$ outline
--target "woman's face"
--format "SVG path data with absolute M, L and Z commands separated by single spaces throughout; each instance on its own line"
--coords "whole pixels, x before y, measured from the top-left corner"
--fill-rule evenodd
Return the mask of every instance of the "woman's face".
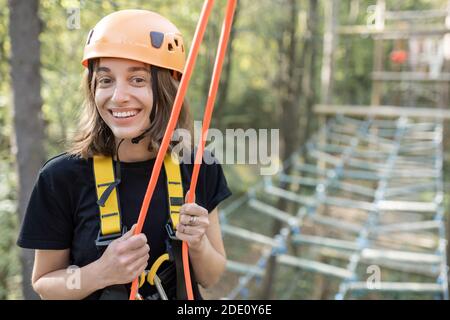
M 121 139 L 130 139 L 140 135 L 145 130 L 150 126 L 150 122 L 149 118 L 153 102 L 153 96 L 151 86 L 151 77 L 148 65 L 137 61 L 119 58 L 101 58 L 97 67 L 95 99 L 96 105 L 101 117 L 112 131 L 115 137 Z

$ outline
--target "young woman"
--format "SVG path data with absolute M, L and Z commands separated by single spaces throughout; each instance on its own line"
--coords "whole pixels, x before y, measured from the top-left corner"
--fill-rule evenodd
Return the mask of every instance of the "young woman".
M 83 81 L 85 101 L 79 128 L 69 151 L 49 160 L 40 171 L 30 199 L 18 241 L 19 247 L 36 249 L 32 281 L 33 288 L 44 299 L 127 299 L 131 281 L 152 267 L 158 258 L 169 252 L 171 260 L 163 262 L 158 270 L 165 293 L 171 298 L 178 298 L 175 289 L 183 280 L 176 271 L 171 245 L 175 245 L 183 240 L 188 242 L 193 285 L 196 298 L 201 298 L 198 292 L 197 283 L 206 288 L 216 283 L 225 269 L 226 257 L 221 236 L 217 205 L 231 194 L 219 163 L 202 164 L 196 191 L 196 203 L 181 205 L 175 236 L 180 240 L 170 238 L 166 228 L 171 207 L 167 173 L 162 170 L 149 208 L 149 212 L 141 234 L 133 235 L 134 229 L 159 146 L 167 124 L 185 61 L 185 49 L 180 32 L 169 20 L 155 13 L 144 10 L 121 10 L 104 17 L 89 33 L 82 62 L 86 69 Z M 100 215 L 102 200 L 93 160 L 100 156 L 110 160 L 115 179 L 106 198 L 110 205 L 117 204 L 121 232 L 112 235 L 104 234 L 103 224 L 109 215 Z M 154 284 L 142 278 L 143 284 L 138 293 L 145 298 L 162 298 Z M 184 196 L 188 190 L 193 164 L 179 163 Z M 190 120 L 185 101 L 178 122 L 178 128 L 190 129 Z M 108 197 L 113 193 L 117 195 L 117 200 Z

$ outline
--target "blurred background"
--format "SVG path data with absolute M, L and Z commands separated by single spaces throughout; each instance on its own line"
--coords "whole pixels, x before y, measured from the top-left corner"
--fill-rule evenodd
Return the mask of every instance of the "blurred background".
M 239 0 L 211 125 L 218 129 L 279 129 L 281 170 L 273 176 L 261 176 L 258 164 L 223 165 L 233 197 L 221 206 L 223 235 L 229 260 L 226 273 L 219 285 L 204 291 L 205 298 L 255 299 L 448 299 L 447 227 L 450 148 L 448 139 L 450 64 L 450 0 Z M 47 159 L 65 151 L 66 141 L 74 132 L 81 104 L 82 51 L 89 31 L 99 19 L 115 10 L 137 8 L 155 11 L 170 19 L 183 33 L 185 43 L 189 48 L 203 1 L 141 0 L 0 0 L 0 299 L 37 299 L 30 285 L 34 251 L 20 249 L 15 245 L 21 220 L 39 169 Z M 202 119 L 226 1 L 217 0 L 199 55 L 188 93 L 194 120 Z

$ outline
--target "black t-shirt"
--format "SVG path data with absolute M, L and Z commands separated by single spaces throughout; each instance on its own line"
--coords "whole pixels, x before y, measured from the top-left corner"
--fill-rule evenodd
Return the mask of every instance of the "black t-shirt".
M 99 209 L 96 203 L 97 199 L 92 160 L 62 154 L 49 160 L 40 171 L 30 198 L 17 243 L 22 248 L 54 250 L 70 249 L 70 264 L 82 267 L 98 259 L 100 255 L 95 243 L 100 227 Z M 121 180 L 118 188 L 122 222 L 129 230 L 137 221 L 142 203 L 155 161 L 151 160 L 137 162 L 120 162 Z M 150 247 L 149 266 L 162 254 L 166 252 L 165 241 L 168 237 L 165 228 L 168 216 L 168 200 L 165 170 L 162 167 L 143 228 Z M 202 163 L 199 174 L 196 191 L 196 203 L 211 212 L 222 201 L 231 195 L 220 163 L 208 164 Z M 181 163 L 181 171 L 184 193 L 189 189 L 193 165 Z M 141 289 L 145 295 L 154 293 L 154 289 L 145 284 Z M 86 298 L 97 299 L 102 291 L 98 291 Z

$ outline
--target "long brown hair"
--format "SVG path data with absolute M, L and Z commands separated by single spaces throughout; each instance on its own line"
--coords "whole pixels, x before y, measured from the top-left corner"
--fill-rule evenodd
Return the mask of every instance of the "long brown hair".
M 82 88 L 84 99 L 82 110 L 79 120 L 77 131 L 70 143 L 68 150 L 68 154 L 81 157 L 86 159 L 95 155 L 113 156 L 115 153 L 115 141 L 113 133 L 101 117 L 96 107 L 95 100 L 96 80 L 96 67 L 100 59 L 95 59 L 83 75 Z M 147 134 L 151 140 L 148 146 L 148 150 L 155 153 L 159 148 L 169 119 L 179 84 L 179 81 L 174 78 L 172 71 L 164 68 L 157 68 L 157 82 L 151 87 L 158 89 L 152 94 L 156 95 L 156 110 L 154 119 L 151 122 L 151 128 Z M 183 128 L 192 131 L 192 123 L 186 99 L 183 103 L 176 128 Z M 176 142 L 171 142 L 170 150 Z M 150 68 L 156 68 L 148 66 L 150 72 Z

